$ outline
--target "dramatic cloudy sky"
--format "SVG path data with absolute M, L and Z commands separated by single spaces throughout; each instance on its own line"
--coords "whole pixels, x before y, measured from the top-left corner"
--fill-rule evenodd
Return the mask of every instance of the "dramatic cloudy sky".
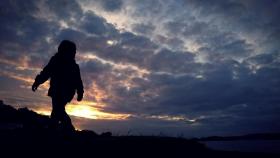
M 57 49 L 59 42 L 64 39 L 73 40 L 77 45 L 77 53 L 76 60 L 80 67 L 85 89 L 85 96 L 83 102 L 72 101 L 67 107 L 67 111 L 71 116 L 76 127 L 80 129 L 91 129 L 98 132 L 111 131 L 115 134 L 141 134 L 195 136 L 244 134 L 254 132 L 280 132 L 280 126 L 280 25 L 280 1 L 274 0 L 120 0 L 0 0 L 0 92 L 1 100 L 16 107 L 27 107 L 44 114 L 49 114 L 51 109 L 50 98 L 46 96 L 48 83 L 41 86 L 35 94 L 30 90 L 33 80 Z

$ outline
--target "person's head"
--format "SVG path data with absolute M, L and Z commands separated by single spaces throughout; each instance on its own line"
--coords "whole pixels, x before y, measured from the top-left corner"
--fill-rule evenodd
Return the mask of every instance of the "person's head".
M 74 59 L 75 58 L 76 50 L 76 46 L 74 42 L 67 40 L 63 40 L 58 47 L 58 53 L 61 54 L 65 57 L 70 59 Z

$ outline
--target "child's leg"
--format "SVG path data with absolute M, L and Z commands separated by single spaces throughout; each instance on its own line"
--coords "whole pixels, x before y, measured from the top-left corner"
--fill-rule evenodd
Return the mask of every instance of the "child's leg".
M 69 131 L 74 131 L 75 129 L 73 125 L 72 124 L 71 119 L 68 114 L 64 111 L 63 119 L 61 121 L 61 125 L 62 125 L 64 130 Z
M 66 130 L 73 130 L 75 129 L 71 122 L 71 120 L 69 116 L 67 114 L 65 110 L 65 107 L 67 103 L 67 101 L 65 101 L 62 99 L 55 97 L 53 97 L 52 100 L 52 104 L 53 110 L 52 108 L 51 118 L 54 122 L 56 125 L 61 124 L 62 128 Z
M 52 106 L 51 119 L 52 119 L 54 123 L 58 124 L 61 120 L 61 116 L 64 114 L 62 114 L 65 109 L 64 110 L 63 102 L 59 99 L 55 97 L 52 97 Z

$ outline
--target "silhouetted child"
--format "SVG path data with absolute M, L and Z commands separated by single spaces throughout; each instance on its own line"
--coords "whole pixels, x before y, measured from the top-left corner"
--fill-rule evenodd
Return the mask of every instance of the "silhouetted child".
M 83 97 L 83 84 L 81 79 L 79 66 L 75 63 L 76 45 L 72 42 L 67 40 L 63 40 L 60 44 L 58 48 L 58 52 L 51 58 L 49 62 L 40 73 L 36 78 L 32 86 L 32 90 L 35 92 L 38 86 L 46 81 L 50 78 L 50 87 L 48 92 L 48 96 L 52 97 L 52 107 L 51 118 L 55 126 L 56 127 L 61 126 L 62 130 L 71 131 L 75 130 L 74 126 L 72 125 L 70 117 L 66 114 L 65 108 L 66 104 L 72 100 L 77 91 L 77 101 L 81 101 Z

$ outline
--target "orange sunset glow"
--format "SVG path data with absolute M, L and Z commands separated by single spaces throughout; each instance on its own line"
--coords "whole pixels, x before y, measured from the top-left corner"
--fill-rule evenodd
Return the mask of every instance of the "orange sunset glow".
M 81 102 L 77 102 L 71 103 L 66 106 L 66 110 L 69 115 L 83 118 L 90 119 L 112 120 L 123 120 L 127 119 L 130 115 L 131 114 L 123 114 L 113 113 L 103 112 L 100 108 L 96 108 L 97 102 L 83 101 Z M 33 109 L 37 112 L 46 115 L 50 115 L 51 111 L 50 108 L 44 108 L 42 109 Z M 44 106 L 47 107 L 49 106 Z

